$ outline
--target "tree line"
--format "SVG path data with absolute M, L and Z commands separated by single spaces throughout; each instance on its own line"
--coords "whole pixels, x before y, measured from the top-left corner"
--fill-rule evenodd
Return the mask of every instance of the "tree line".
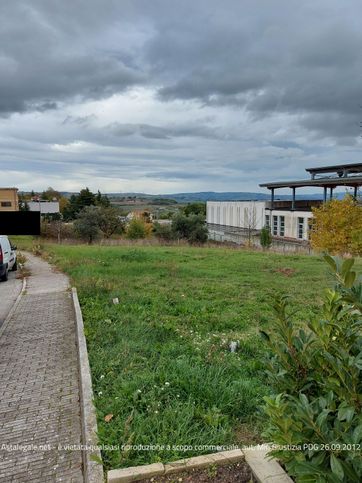
M 191 243 L 201 244 L 206 242 L 208 237 L 205 220 L 206 216 L 206 203 L 191 203 L 180 209 L 178 213 L 174 214 L 170 224 L 164 225 L 151 221 L 151 214 L 147 211 L 135 214 L 133 218 L 126 221 L 118 207 L 113 207 L 108 197 L 100 192 L 94 193 L 87 187 L 76 194 L 72 194 L 69 199 L 53 188 L 49 188 L 40 194 L 31 193 L 26 196 L 22 195 L 19 200 L 20 208 L 26 210 L 28 201 L 37 197 L 41 199 L 50 201 L 57 200 L 60 206 L 60 214 L 44 215 L 43 220 L 43 236 L 57 237 L 59 241 L 63 238 L 72 238 L 76 236 L 90 243 L 101 237 L 109 238 L 113 235 L 122 235 L 131 240 L 147 238 L 153 236 L 165 242 L 183 239 Z

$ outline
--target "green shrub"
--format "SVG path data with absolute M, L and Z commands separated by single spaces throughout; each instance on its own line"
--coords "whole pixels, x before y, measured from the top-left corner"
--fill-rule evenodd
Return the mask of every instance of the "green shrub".
M 202 202 L 191 202 L 193 203 L 188 203 L 183 209 L 183 213 L 187 216 L 194 214 L 195 215 L 201 215 L 205 220 L 206 216 L 206 203 Z
M 271 246 L 272 242 L 272 238 L 271 234 L 270 229 L 268 226 L 264 226 L 261 231 L 260 234 L 260 243 L 263 248 L 268 248 Z
M 146 224 L 142 219 L 134 218 L 133 218 L 129 224 L 126 231 L 126 235 L 128 239 L 134 240 L 139 239 L 143 239 L 147 237 L 149 231 Z
M 201 244 L 206 242 L 208 238 L 208 231 L 205 220 L 203 215 L 192 214 L 188 216 L 180 213 L 173 218 L 172 223 L 172 230 L 174 234 L 176 239 L 185 239 L 191 243 L 197 244 Z
M 307 323 L 305 328 L 294 322 L 295 314 L 291 313 L 287 297 L 281 297 L 275 304 L 277 319 L 271 331 L 263 334 L 271 350 L 268 366 L 268 375 L 277 395 L 265 398 L 269 424 L 264 436 L 280 447 L 270 452 L 284 463 L 289 473 L 299 482 L 353 482 L 362 481 L 362 343 L 362 289 L 361 276 L 358 280 L 356 272 L 352 271 L 354 259 L 347 259 L 343 263 L 326 255 L 326 260 L 332 268 L 336 279 L 336 287 L 326 292 L 320 315 Z
M 165 241 L 171 241 L 175 239 L 176 238 L 175 234 L 172 229 L 171 225 L 166 225 L 155 222 L 153 226 L 153 231 L 155 236 L 159 239 Z

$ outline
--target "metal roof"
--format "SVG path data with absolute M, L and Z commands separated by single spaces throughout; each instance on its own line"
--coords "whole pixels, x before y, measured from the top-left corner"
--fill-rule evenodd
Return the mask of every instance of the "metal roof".
M 343 177 L 323 178 L 303 180 L 289 181 L 275 182 L 259 184 L 260 187 L 273 188 L 282 188 L 305 187 L 312 186 L 325 187 L 348 186 L 353 187 L 358 186 L 362 186 L 362 176 L 355 176 L 351 177 Z
M 349 173 L 362 173 L 362 163 L 355 163 L 351 164 L 345 164 L 329 166 L 310 168 L 306 169 L 307 172 L 312 173 L 320 173 L 337 172 L 341 172 L 345 171 Z

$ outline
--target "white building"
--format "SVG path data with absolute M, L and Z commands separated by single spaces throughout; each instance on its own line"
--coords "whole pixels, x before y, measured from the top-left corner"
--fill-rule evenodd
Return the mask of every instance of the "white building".
M 218 241 L 229 241 L 242 244 L 247 243 L 258 244 L 260 231 L 264 226 L 269 226 L 273 237 L 273 246 L 282 246 L 283 250 L 307 247 L 308 243 L 311 219 L 313 215 L 311 207 L 318 206 L 327 201 L 329 189 L 329 198 L 333 199 L 333 192 L 338 186 L 353 190 L 353 196 L 358 200 L 358 191 L 362 184 L 362 163 L 310 168 L 306 170 L 310 175 L 310 179 L 303 180 L 274 182 L 261 184 L 260 186 L 269 190 L 271 194 L 271 201 L 263 201 L 207 202 L 207 223 L 209 231 L 209 238 Z M 296 200 L 296 190 L 304 187 L 323 188 L 323 200 Z M 275 190 L 286 188 L 292 189 L 291 201 L 275 199 Z
M 38 201 L 30 201 L 28 202 L 29 210 L 32 211 L 37 211 L 41 213 L 42 215 L 45 214 L 55 214 L 60 212 L 59 206 L 59 202 L 57 201 L 46 201 L 40 200 Z
M 245 201 L 223 202 L 211 201 L 207 203 L 207 212 L 206 219 L 209 231 L 209 237 L 217 241 L 229 241 L 237 243 L 243 243 L 251 237 L 255 238 L 264 226 L 269 226 L 273 237 L 287 241 L 297 241 L 302 242 L 308 240 L 308 232 L 310 221 L 312 214 L 309 203 L 296 201 L 295 204 L 295 210 L 290 210 L 287 206 L 289 202 L 280 201 L 274 201 L 274 207 L 272 211 L 269 201 Z M 321 202 L 315 201 L 314 204 L 318 204 Z

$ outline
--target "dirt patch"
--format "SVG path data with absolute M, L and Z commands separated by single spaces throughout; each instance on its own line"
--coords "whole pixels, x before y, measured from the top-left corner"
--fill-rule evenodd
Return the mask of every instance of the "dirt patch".
M 236 436 L 235 440 L 238 445 L 238 442 L 241 447 L 243 443 L 249 445 L 254 444 L 254 445 L 263 443 L 263 439 L 261 438 L 259 428 L 251 426 L 251 424 L 245 424 L 245 423 L 237 426 L 235 430 Z
M 219 466 L 214 465 L 203 469 L 194 469 L 173 474 L 155 477 L 143 481 L 149 483 L 160 483 L 162 482 L 177 483 L 251 483 L 257 480 L 253 479 L 252 473 L 248 465 L 244 461 L 232 464 Z
M 276 273 L 280 273 L 288 277 L 289 277 L 293 276 L 296 272 L 296 270 L 291 268 L 280 268 L 273 271 Z

